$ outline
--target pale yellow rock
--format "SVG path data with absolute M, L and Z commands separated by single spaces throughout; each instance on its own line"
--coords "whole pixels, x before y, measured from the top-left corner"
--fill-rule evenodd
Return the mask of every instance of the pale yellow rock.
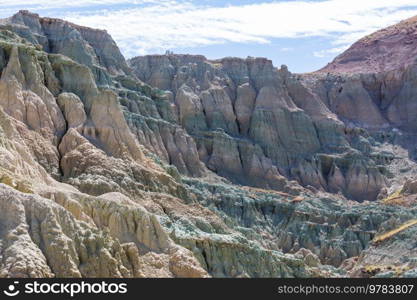
M 115 156 L 122 157 L 129 154 L 134 160 L 143 161 L 144 157 L 137 142 L 134 138 L 128 127 L 125 119 L 118 103 L 116 94 L 109 90 L 102 91 L 93 98 L 89 117 L 93 123 L 96 131 L 95 136 L 89 136 L 92 138 L 98 138 L 105 148 L 104 150 L 110 154 Z
M 165 270 L 162 277 L 182 276 L 188 274 L 207 275 L 189 251 L 173 244 L 167 235 L 159 237 L 153 235 L 163 235 L 163 231 L 160 227 L 152 231 L 151 226 L 160 226 L 157 220 L 142 208 L 142 215 L 134 212 L 141 208 L 116 203 L 108 205 L 109 200 L 79 195 L 66 195 L 73 201 L 79 201 L 68 206 L 68 197 L 66 202 L 58 199 L 63 195 L 54 198 L 63 206 L 56 205 L 53 201 L 37 196 L 24 195 L 0 183 L 1 225 L 3 229 L 1 233 L 2 240 L 1 247 L 3 255 L 3 262 L 0 268 L 0 275 L 10 277 L 124 277 L 138 276 L 145 274 L 149 277 L 155 277 L 158 273 L 147 273 L 145 264 Z M 128 223 L 146 222 L 142 225 L 135 225 L 142 230 L 138 235 L 137 239 L 128 242 L 129 246 L 122 246 L 119 241 L 129 240 L 129 233 L 135 234 L 134 229 L 129 229 L 125 232 L 119 232 L 112 216 L 117 215 L 121 216 L 125 212 Z M 147 245 L 144 258 L 137 249 L 141 245 Z M 161 249 L 155 253 L 148 252 L 153 246 Z M 177 262 L 175 258 L 181 254 L 185 261 Z M 89 224 L 85 223 L 88 217 L 95 222 Z M 160 244 L 151 244 L 158 239 Z M 169 271 L 172 266 L 174 272 Z M 153 257 L 150 262 L 148 257 Z
M 58 96 L 57 101 L 60 107 L 64 114 L 67 124 L 68 128 L 76 127 L 82 126 L 86 120 L 86 115 L 84 110 L 84 106 L 82 102 L 78 96 L 72 93 L 62 93 Z

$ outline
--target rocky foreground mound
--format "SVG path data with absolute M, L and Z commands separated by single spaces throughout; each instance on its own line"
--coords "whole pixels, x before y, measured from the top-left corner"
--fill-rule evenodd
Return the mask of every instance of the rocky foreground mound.
M 417 223 L 415 144 L 416 122 L 414 65 L 378 74 L 292 74 L 284 67 L 276 69 L 269 60 L 256 58 L 210 61 L 201 56 L 175 55 L 137 57 L 126 62 L 112 38 L 104 31 L 86 28 L 57 19 L 42 18 L 25 10 L 0 22 L 0 276 L 8 277 L 264 277 L 417 276 L 416 248 L 413 242 Z

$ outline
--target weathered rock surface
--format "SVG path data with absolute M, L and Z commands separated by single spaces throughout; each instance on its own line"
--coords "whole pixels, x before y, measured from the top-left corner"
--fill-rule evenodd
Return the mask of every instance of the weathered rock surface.
M 126 62 L 111 37 L 105 32 L 22 11 L 0 23 L 0 277 L 291 277 L 388 276 L 390 270 L 368 271 L 370 263 L 395 267 L 394 276 L 415 276 L 415 247 L 410 247 L 414 232 L 413 226 L 397 232 L 381 243 L 374 243 L 380 235 L 416 218 L 415 155 L 414 65 L 377 74 L 291 74 L 284 65 L 277 70 L 269 60 L 260 58 L 208 60 L 201 56 L 183 55 L 165 55 L 138 57 Z
M 359 79 L 341 87 L 336 77 L 327 84 L 315 78 L 306 78 L 289 73 L 285 66 L 278 70 L 267 59 L 249 58 L 245 60 L 234 58 L 227 58 L 217 61 L 210 61 L 201 56 L 171 55 L 164 56 L 133 57 L 129 62 L 139 79 L 171 92 L 171 104 L 177 108 L 178 122 L 195 140 L 200 159 L 211 170 L 237 183 L 281 190 L 285 185 L 282 181 L 283 177 L 296 180 L 303 185 L 336 193 L 340 191 L 347 197 L 357 200 L 374 200 L 386 182 L 381 166 L 368 155 L 367 151 L 373 148 L 367 133 L 354 127 L 383 130 L 391 127 Z
M 417 41 L 417 28 L 416 30 L 417 17 L 414 16 L 399 23 L 373 33 L 361 39 L 355 43 L 347 50 L 326 66 L 319 72 L 344 73 L 379 73 L 403 68 L 415 63 L 415 59 L 417 54 L 415 45 Z

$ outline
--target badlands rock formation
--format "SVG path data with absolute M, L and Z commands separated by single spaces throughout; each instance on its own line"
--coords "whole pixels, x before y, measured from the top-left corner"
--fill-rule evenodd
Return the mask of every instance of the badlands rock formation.
M 378 149 L 373 149 L 366 132 L 352 124 L 344 123 L 344 116 L 363 114 L 364 119 L 371 118 L 372 126 L 383 129 L 390 125 L 382 117 L 367 92 L 353 83 L 344 84 L 345 91 L 341 95 L 336 88 L 314 81 L 315 87 L 303 83 L 304 78 L 290 73 L 284 66 L 279 69 L 274 68 L 270 60 L 255 58 L 227 58 L 217 61 L 208 61 L 202 57 L 185 55 L 170 55 L 166 56 L 149 56 L 133 58 L 130 63 L 138 78 L 161 89 L 169 89 L 173 104 L 179 115 L 178 122 L 194 140 L 199 159 L 211 170 L 235 183 L 279 190 L 287 188 L 285 178 L 298 181 L 301 185 L 335 193 L 342 192 L 346 197 L 357 200 L 375 200 L 380 190 L 387 185 L 383 164 L 369 154 L 378 155 Z M 342 103 L 335 108 L 328 101 Z M 376 114 L 375 121 L 371 113 L 373 108 Z M 368 105 L 371 109 L 363 110 Z
M 43 18 L 26 10 L 0 21 L 0 276 L 5 277 L 264 277 L 417 276 L 413 238 L 417 224 L 415 143 L 416 121 L 415 63 L 411 59 L 389 68 L 346 71 L 346 64 L 338 70 L 341 57 L 320 72 L 300 75 L 290 73 L 285 66 L 276 69 L 269 60 L 260 58 L 208 60 L 201 56 L 171 54 L 139 57 L 126 61 L 113 40 L 105 31 L 82 27 L 59 19 Z M 393 28 L 402 41 L 409 32 L 397 28 L 416 28 L 412 19 Z M 382 32 L 369 37 L 388 44 L 392 37 Z M 370 61 L 379 60 L 385 55 L 378 52 L 378 57 L 366 57 Z

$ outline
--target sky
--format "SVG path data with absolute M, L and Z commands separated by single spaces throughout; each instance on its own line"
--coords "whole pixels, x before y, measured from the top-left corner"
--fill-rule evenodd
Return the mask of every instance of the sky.
M 287 65 L 290 71 L 299 73 L 314 71 L 324 66 L 358 39 L 368 34 L 417 14 L 417 0 L 286 0 L 276 1 L 260 0 L 256 1 L 250 0 L 225 1 L 213 0 L 44 0 L 0 0 L 0 18 L 9 17 L 21 9 L 26 9 L 44 16 L 60 18 L 82 25 L 107 30 L 117 43 L 126 58 L 149 54 L 161 54 L 168 50 L 178 53 L 201 54 L 212 60 L 228 56 L 243 57 L 266 57 L 272 60 L 275 66 Z

